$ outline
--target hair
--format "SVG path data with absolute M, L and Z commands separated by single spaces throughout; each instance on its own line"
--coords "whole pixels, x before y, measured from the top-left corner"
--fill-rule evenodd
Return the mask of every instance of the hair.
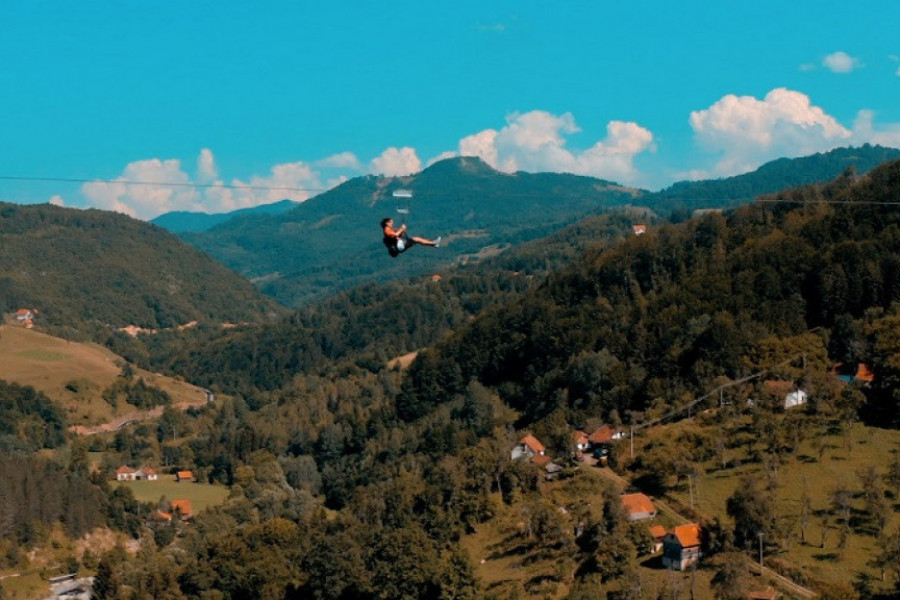
M 381 220 L 381 228 L 384 229 L 382 228 L 386 227 L 387 223 L 392 220 L 390 217 L 386 217 Z

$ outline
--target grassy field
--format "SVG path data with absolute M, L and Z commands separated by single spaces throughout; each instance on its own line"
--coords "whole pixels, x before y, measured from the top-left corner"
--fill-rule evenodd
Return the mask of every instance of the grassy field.
M 881 571 L 873 562 L 881 548 L 874 534 L 855 529 L 843 550 L 838 548 L 838 519 L 831 506 L 830 495 L 841 485 L 853 494 L 852 509 L 856 523 L 865 517 L 861 483 L 858 474 L 864 468 L 873 467 L 882 476 L 900 448 L 900 431 L 881 429 L 855 424 L 844 434 L 828 435 L 807 440 L 800 445 L 798 452 L 778 467 L 775 511 L 781 538 L 779 548 L 767 547 L 765 557 L 778 560 L 797 568 L 812 582 L 847 583 L 865 577 L 880 584 Z M 718 460 L 701 464 L 703 474 L 696 481 L 691 495 L 686 482 L 670 494 L 672 500 L 685 507 L 692 505 L 697 512 L 707 518 L 720 517 L 726 524 L 730 524 L 726 509 L 727 500 L 734 492 L 744 475 L 768 476 L 765 466 L 748 458 L 744 448 L 730 448 L 727 457 L 728 466 L 723 470 Z M 805 542 L 801 542 L 800 521 L 800 500 L 805 493 L 811 501 L 812 515 L 805 528 Z M 644 438 L 635 440 L 636 453 L 647 442 L 658 436 L 675 437 L 678 424 L 649 432 Z M 900 524 L 900 503 L 888 492 L 893 508 L 886 532 L 896 531 Z M 825 444 L 820 460 L 819 450 Z
M 2 325 L 0 329 L 0 379 L 34 387 L 65 408 L 70 424 L 87 426 L 111 422 L 134 411 L 133 407 L 120 407 L 117 412 L 102 399 L 101 393 L 113 383 L 121 371 L 122 359 L 100 345 L 71 342 L 18 326 Z M 195 405 L 205 402 L 205 395 L 202 389 L 185 382 L 136 369 L 136 375 L 144 378 L 147 383 L 169 392 L 176 405 Z
M 229 490 L 225 486 L 200 483 L 184 482 L 177 482 L 173 480 L 171 475 L 161 475 L 157 481 L 141 481 L 117 482 L 113 485 L 128 487 L 132 490 L 137 500 L 144 502 L 156 502 L 164 497 L 169 501 L 173 500 L 186 499 L 190 501 L 192 510 L 195 514 L 210 506 L 221 504 L 226 498 Z

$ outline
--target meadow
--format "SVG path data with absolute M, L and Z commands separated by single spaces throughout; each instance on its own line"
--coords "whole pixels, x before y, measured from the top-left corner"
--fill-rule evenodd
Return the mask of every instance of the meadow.
M 164 498 L 168 501 L 186 499 L 191 503 L 192 512 L 196 514 L 208 507 L 221 504 L 227 497 L 229 492 L 227 486 L 190 482 L 176 482 L 172 475 L 160 475 L 159 479 L 155 481 L 142 480 L 138 481 L 116 482 L 112 485 L 127 487 L 131 489 L 136 499 L 142 502 L 157 502 Z
M 60 406 L 65 407 L 70 425 L 81 426 L 93 426 L 141 416 L 132 407 L 124 406 L 115 409 L 102 399 L 102 393 L 120 376 L 125 360 L 98 344 L 72 342 L 19 326 L 0 324 L 0 380 L 31 386 L 42 392 Z M 143 378 L 146 383 L 168 392 L 176 406 L 202 405 L 206 398 L 201 388 L 179 380 L 134 368 L 135 376 Z

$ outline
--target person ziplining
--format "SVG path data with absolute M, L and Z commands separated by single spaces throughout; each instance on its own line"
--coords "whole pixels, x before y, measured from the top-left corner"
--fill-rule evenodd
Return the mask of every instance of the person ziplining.
M 408 235 L 406 223 L 402 223 L 400 227 L 395 229 L 393 218 L 386 217 L 381 220 L 381 225 L 383 232 L 383 241 L 391 257 L 395 258 L 416 244 L 434 247 L 440 247 L 441 237 L 431 240 L 421 237 Z M 405 206 L 398 206 L 398 213 L 405 215 L 409 213 L 409 206 L 408 201 L 412 196 L 411 192 L 404 190 L 398 190 L 392 193 L 395 198 L 405 200 L 406 202 Z

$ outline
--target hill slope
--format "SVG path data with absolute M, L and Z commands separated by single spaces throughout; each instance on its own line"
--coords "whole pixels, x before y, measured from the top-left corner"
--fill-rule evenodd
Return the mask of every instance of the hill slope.
M 133 324 L 148 328 L 171 327 L 192 321 L 223 322 L 260 321 L 281 310 L 272 300 L 260 295 L 250 283 L 164 230 L 119 214 L 93 210 L 84 211 L 47 205 L 22 206 L 0 203 L 0 264 L 4 265 L 0 279 L 0 312 L 10 312 L 22 307 L 39 308 L 41 323 L 79 329 L 85 326 L 118 327 Z
M 122 404 L 117 411 L 102 399 L 102 393 L 119 378 L 124 361 L 112 352 L 98 345 L 72 342 L 16 326 L 0 326 L 0 380 L 32 387 L 43 393 L 65 412 L 68 423 L 80 432 L 86 432 L 88 426 L 119 422 L 144 416 L 132 406 Z M 201 388 L 175 379 L 137 369 L 135 374 L 147 383 L 168 393 L 175 406 L 183 407 L 200 405 L 206 402 L 206 395 Z
M 211 214 L 202 212 L 176 211 L 165 213 L 149 221 L 173 233 L 196 232 L 204 231 L 237 217 L 256 214 L 280 214 L 288 211 L 296 207 L 298 203 L 290 200 L 284 200 L 274 203 L 222 213 Z
M 282 215 L 238 217 L 205 233 L 183 234 L 183 238 L 249 278 L 254 278 L 262 290 L 286 304 L 297 306 L 365 281 L 383 280 L 436 271 L 485 252 L 549 234 L 555 230 L 609 206 L 628 204 L 644 193 L 593 178 L 556 174 L 498 173 L 476 158 L 459 158 L 440 162 L 417 174 L 402 178 L 361 177 L 350 181 Z M 438 250 L 415 248 L 399 259 L 390 260 L 382 244 L 379 222 L 384 216 L 395 216 L 398 207 L 391 193 L 401 187 L 414 192 L 408 223 L 411 234 L 426 237 L 443 236 L 444 246 Z

